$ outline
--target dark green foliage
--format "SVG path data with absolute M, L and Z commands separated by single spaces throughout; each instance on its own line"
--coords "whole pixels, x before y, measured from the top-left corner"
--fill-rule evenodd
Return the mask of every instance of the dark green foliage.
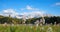
M 25 20 L 21 19 L 13 18 L 9 17 L 5 17 L 0 15 L 0 24 L 4 24 L 5 23 L 10 24 L 14 23 L 12 24 L 23 24 L 21 23 Z M 50 23 L 54 24 L 55 21 L 57 25 L 58 24 L 60 23 L 60 17 L 59 16 L 47 17 L 48 16 L 44 17 L 45 21 L 45 23 L 50 24 Z M 41 17 L 37 18 L 26 19 L 25 23 L 28 24 L 34 24 L 35 21 L 38 20 L 40 21 Z
M 57 25 L 58 24 L 60 23 L 60 17 L 53 16 L 55 17 L 51 17 L 45 18 L 45 22 L 49 24 L 52 23 L 53 25 L 55 21 Z

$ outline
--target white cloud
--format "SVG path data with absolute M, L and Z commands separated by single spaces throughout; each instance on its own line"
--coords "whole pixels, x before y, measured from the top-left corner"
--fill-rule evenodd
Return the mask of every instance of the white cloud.
M 28 5 L 24 8 L 19 9 L 23 11 L 24 10 L 30 10 L 34 11 L 39 10 L 38 8 L 34 8 L 29 5 Z
M 34 8 L 28 5 L 27 5 L 25 9 L 35 11 L 40 10 L 38 8 Z
M 52 4 L 52 6 L 60 6 L 60 2 L 55 2 L 57 3 Z
M 20 10 L 22 11 L 26 9 L 22 8 Z
M 29 5 L 28 5 L 25 7 L 26 8 L 21 10 L 27 10 L 31 12 L 25 12 L 20 14 L 28 16 L 31 18 L 36 17 L 34 16 L 38 16 L 39 18 L 39 16 L 43 17 L 43 16 L 46 12 L 41 10 L 37 8 L 34 8 Z
M 32 10 L 34 9 L 30 6 L 28 5 L 24 8 L 20 8 L 21 11 L 26 10 Z
M 33 8 L 31 6 L 27 5 L 26 8 L 28 10 L 32 10 Z
M 42 16 L 46 13 L 42 11 L 32 11 L 34 12 L 30 12 L 30 14 L 32 18 L 35 17 L 44 17 Z
M 26 12 L 22 13 L 24 15 L 29 17 L 27 18 L 39 17 L 43 17 L 45 13 L 44 11 L 34 11 L 30 12 Z
M 3 10 L 4 15 L 3 13 L 4 17 L 6 14 L 6 16 L 10 14 L 13 18 L 14 16 L 19 15 L 24 15 L 30 17 L 28 18 L 32 18 L 36 16 L 38 16 L 36 17 L 42 16 L 47 12 L 43 11 L 39 10 L 41 9 L 30 7 L 32 6 L 27 5 L 26 8 L 22 8 L 21 10 L 29 10 L 27 11 L 31 10 L 33 11 L 27 12 L 26 11 L 22 13 L 18 13 L 14 10 L 16 9 L 9 9 Z M 22 17 L 18 17 L 16 18 L 20 18 Z
M 60 6 L 60 2 L 57 2 L 56 5 L 59 6 Z
M 2 11 L 4 12 L 3 13 L 11 14 L 16 12 L 12 9 L 7 9 Z
M 19 14 L 13 9 L 5 9 L 7 10 L 3 10 L 2 14 L 3 12 L 3 16 L 6 16 L 11 15 L 11 17 L 15 17 L 14 16 Z

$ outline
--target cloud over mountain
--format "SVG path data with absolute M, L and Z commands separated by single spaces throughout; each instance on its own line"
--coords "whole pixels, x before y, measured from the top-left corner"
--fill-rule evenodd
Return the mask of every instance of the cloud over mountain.
M 4 16 L 8 16 L 8 15 L 11 15 L 11 17 L 14 17 L 20 15 L 20 14 L 24 16 L 28 16 L 28 17 L 31 17 L 32 18 L 36 16 L 36 17 L 43 16 L 46 12 L 45 11 L 41 11 L 40 9 L 36 8 L 34 8 L 28 5 L 25 8 L 25 9 L 22 9 L 22 10 L 27 10 L 31 12 L 22 12 L 22 13 L 19 13 L 15 11 L 15 9 L 6 9 L 6 10 L 3 10 L 3 12 L 2 12 Z M 31 11 L 30 11 L 31 10 Z M 17 18 L 18 18 L 18 17 Z

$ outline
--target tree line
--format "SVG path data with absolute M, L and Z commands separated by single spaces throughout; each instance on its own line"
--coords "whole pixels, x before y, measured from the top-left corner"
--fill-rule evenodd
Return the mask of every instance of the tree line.
M 0 24 L 5 24 L 3 23 L 12 24 L 23 24 L 24 20 L 22 19 L 15 18 L 9 17 L 5 17 L 0 15 Z M 60 22 L 60 16 L 56 16 L 50 17 L 45 16 L 44 18 L 45 20 L 45 25 L 47 23 L 48 24 L 52 24 L 50 23 L 55 24 L 53 23 L 59 24 Z M 36 18 L 26 19 L 25 24 L 35 24 L 33 23 L 37 20 L 41 21 L 39 20 L 43 17 L 38 17 L 40 18 Z

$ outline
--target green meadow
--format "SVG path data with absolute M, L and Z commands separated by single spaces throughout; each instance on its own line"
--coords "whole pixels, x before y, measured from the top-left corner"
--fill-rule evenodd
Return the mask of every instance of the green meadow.
M 45 25 L 41 26 L 29 25 L 6 25 L 0 24 L 0 32 L 60 32 L 60 26 L 58 25 Z

